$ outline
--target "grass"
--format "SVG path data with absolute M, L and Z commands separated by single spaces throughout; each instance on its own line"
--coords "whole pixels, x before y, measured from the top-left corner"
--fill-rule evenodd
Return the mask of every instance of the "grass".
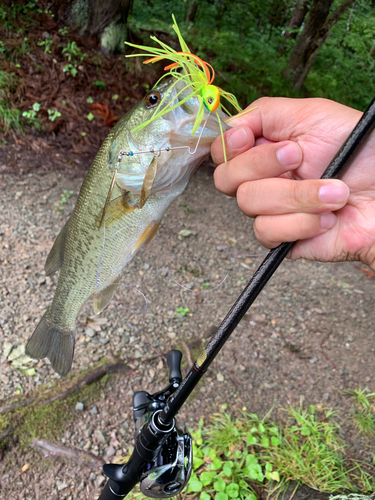
M 250 500 L 257 499 L 257 490 L 264 489 L 274 498 L 283 493 L 291 481 L 295 481 L 299 486 L 303 484 L 322 492 L 331 493 L 339 491 L 360 492 L 370 492 L 375 490 L 375 477 L 364 470 L 359 463 L 345 459 L 345 445 L 339 435 L 339 427 L 333 411 L 326 409 L 318 411 L 313 405 L 307 409 L 290 407 L 287 411 L 287 422 L 282 425 L 270 421 L 267 416 L 261 420 L 256 414 L 243 414 L 235 419 L 227 414 L 218 414 L 213 417 L 204 430 L 203 421 L 194 435 L 194 472 L 188 487 L 188 496 L 193 496 L 200 492 L 200 500 L 226 500 L 238 498 Z
M 16 90 L 18 83 L 18 79 L 15 73 L 10 73 L 0 70 L 0 124 L 6 134 L 11 128 L 18 132 L 23 132 L 23 127 L 21 119 L 21 111 L 13 106 L 10 100 L 10 94 Z
M 353 419 L 359 434 L 363 434 L 374 439 L 375 435 L 375 421 L 374 417 L 375 411 L 375 393 L 369 393 L 367 388 L 364 389 L 360 388 L 353 390 L 345 391 L 345 393 L 352 397 L 354 405 L 353 412 Z

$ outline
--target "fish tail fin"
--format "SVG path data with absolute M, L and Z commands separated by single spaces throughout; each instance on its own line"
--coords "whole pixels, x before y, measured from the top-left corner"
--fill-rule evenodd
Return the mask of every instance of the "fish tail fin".
M 69 372 L 71 368 L 73 359 L 75 339 L 74 330 L 53 324 L 49 324 L 46 317 L 48 309 L 34 331 L 26 346 L 26 354 L 30 357 L 36 359 L 41 359 L 47 357 L 50 361 L 53 369 L 61 376 L 66 376 Z

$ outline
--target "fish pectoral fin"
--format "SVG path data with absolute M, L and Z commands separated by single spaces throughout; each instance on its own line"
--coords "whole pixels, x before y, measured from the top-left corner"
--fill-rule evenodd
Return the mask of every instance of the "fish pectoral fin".
M 139 249 L 142 244 L 146 244 L 147 245 L 155 235 L 160 226 L 161 222 L 161 221 L 157 222 L 151 222 L 141 236 L 137 241 L 134 246 L 132 250 L 132 254 L 133 254 Z
M 140 202 L 140 209 L 144 206 L 147 200 L 151 193 L 157 171 L 157 156 L 154 156 L 146 172 L 141 191 Z
M 125 200 L 124 196 L 119 196 L 121 197 L 116 198 L 110 202 L 106 208 L 105 215 L 105 223 L 106 227 L 107 227 L 121 219 L 130 213 L 138 207 L 133 207 L 128 205 Z M 104 208 L 100 212 L 97 219 L 97 224 L 99 228 L 102 217 Z
M 45 270 L 47 277 L 53 274 L 62 266 L 64 255 L 65 244 L 69 220 L 68 220 L 58 235 L 47 258 L 45 265 Z
M 118 286 L 118 283 L 113 283 L 93 294 L 93 302 L 94 310 L 95 314 L 99 314 L 101 312 L 107 307 L 111 300 Z

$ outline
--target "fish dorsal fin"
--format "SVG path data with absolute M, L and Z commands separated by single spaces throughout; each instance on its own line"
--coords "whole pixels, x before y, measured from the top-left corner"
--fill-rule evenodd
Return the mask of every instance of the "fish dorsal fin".
M 62 266 L 64 255 L 65 244 L 68 224 L 70 220 L 68 220 L 58 235 L 48 256 L 45 265 L 45 270 L 47 277 L 53 274 Z
M 130 213 L 138 207 L 133 207 L 128 205 L 126 201 L 124 196 L 119 196 L 121 197 L 116 198 L 110 202 L 106 208 L 105 217 L 105 222 L 106 228 L 124 217 Z M 103 210 L 101 210 L 98 217 L 97 222 L 99 228 L 102 217 Z
M 141 191 L 140 202 L 140 209 L 144 206 L 147 200 L 151 193 L 157 171 L 157 156 L 154 156 L 146 172 Z
M 98 292 L 94 293 L 93 298 L 93 302 L 94 310 L 95 314 L 99 314 L 101 312 L 107 307 L 111 300 L 118 286 L 118 283 L 113 283 Z

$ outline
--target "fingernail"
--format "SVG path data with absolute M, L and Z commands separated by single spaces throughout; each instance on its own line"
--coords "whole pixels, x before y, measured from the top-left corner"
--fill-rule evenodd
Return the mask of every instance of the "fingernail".
M 301 149 L 298 145 L 293 143 L 290 143 L 280 148 L 277 152 L 277 157 L 281 164 L 288 167 L 300 164 L 302 159 L 302 153 Z
M 336 217 L 333 213 L 326 213 L 321 216 L 321 228 L 324 229 L 329 229 L 333 227 L 336 223 L 337 218 Z
M 334 183 L 323 185 L 319 190 L 319 198 L 321 202 L 328 203 L 339 203 L 344 201 L 348 198 L 349 191 L 348 187 L 342 182 Z
M 228 138 L 228 142 L 234 150 L 235 149 L 240 149 L 244 147 L 248 143 L 248 139 L 246 131 L 242 128 L 237 128 L 239 129 L 234 130 L 232 134 L 230 134 Z

